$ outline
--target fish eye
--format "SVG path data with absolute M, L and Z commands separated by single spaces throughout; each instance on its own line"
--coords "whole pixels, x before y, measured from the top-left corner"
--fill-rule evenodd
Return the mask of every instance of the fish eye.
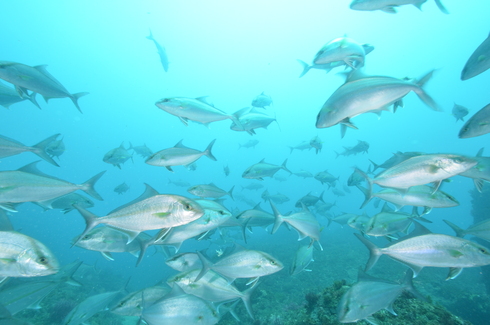
M 224 211 L 220 210 L 217 212 L 221 215 L 224 215 L 226 213 Z
M 184 208 L 186 211 L 190 211 L 192 208 L 190 204 L 186 203 L 185 205 L 184 203 Z
M 37 261 L 41 264 L 45 265 L 48 264 L 48 259 L 44 256 L 40 256 L 42 257 L 39 257 Z
M 479 248 L 479 252 L 486 255 L 490 255 L 489 254 L 486 249 L 482 248 Z

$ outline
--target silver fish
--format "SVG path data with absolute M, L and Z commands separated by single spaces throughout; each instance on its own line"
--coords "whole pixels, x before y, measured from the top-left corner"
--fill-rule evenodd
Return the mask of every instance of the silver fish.
M 189 193 L 202 198 L 219 198 L 228 195 L 233 199 L 233 195 L 232 194 L 234 187 L 233 185 L 230 190 L 228 192 L 219 188 L 215 185 L 212 183 L 208 184 L 204 184 L 196 185 L 191 187 L 187 190 Z
M 58 272 L 59 264 L 52 252 L 42 243 L 31 237 L 12 231 L 0 231 L 0 283 L 7 277 L 32 277 L 49 275 Z
M 182 140 L 177 143 L 174 147 L 162 150 L 155 153 L 146 159 L 145 163 L 155 166 L 160 166 L 164 167 L 168 170 L 173 172 L 171 167 L 176 166 L 189 165 L 198 160 L 200 157 L 205 156 L 214 161 L 218 160 L 214 156 L 211 151 L 216 139 L 213 139 L 204 151 L 201 151 L 187 147 L 182 144 Z
M 326 183 L 330 186 L 335 186 L 336 182 L 338 181 L 339 177 L 336 177 L 331 174 L 326 170 L 321 172 L 320 172 L 315 175 L 314 178 L 319 181 L 323 184 Z
M 456 232 L 456 237 L 463 237 L 467 235 L 471 235 L 485 240 L 490 242 L 490 219 L 487 219 L 472 225 L 466 229 L 463 229 L 454 224 L 447 220 L 442 220 L 447 224 Z
M 287 159 L 285 159 L 281 166 L 266 163 L 263 158 L 259 163 L 254 164 L 245 170 L 242 175 L 242 178 L 263 180 L 264 177 L 273 177 L 276 172 L 282 169 L 286 171 L 291 174 L 291 172 L 286 168 Z
M 300 177 L 304 178 L 308 178 L 313 177 L 313 174 L 312 173 L 305 170 L 301 170 L 297 172 L 293 172 L 294 175 Z
M 94 206 L 93 201 L 88 198 L 77 193 L 71 193 L 49 200 L 33 202 L 33 203 L 37 204 L 46 210 L 53 209 L 61 209 L 64 214 L 68 213 L 74 209 L 73 205 L 77 205 L 83 208 L 90 208 Z
M 265 201 L 269 200 L 274 202 L 278 204 L 281 204 L 290 201 L 290 198 L 285 195 L 280 193 L 274 194 L 270 194 L 267 189 L 261 194 L 261 198 Z
M 132 150 L 142 157 L 146 158 L 153 154 L 152 150 L 145 145 L 147 144 L 145 144 L 141 146 L 133 146 L 130 141 L 130 147 L 126 150 Z
M 395 8 L 402 5 L 413 5 L 419 9 L 421 9 L 422 4 L 423 4 L 428 0 L 353 0 L 350 5 L 350 9 L 364 11 L 370 11 L 379 10 L 383 11 L 387 13 L 394 14 L 397 12 Z M 435 0 L 437 6 L 443 13 L 447 14 L 449 13 L 443 5 L 440 0 Z
M 118 193 L 120 195 L 128 191 L 130 187 L 124 182 L 118 185 L 114 188 L 114 192 Z
M 466 80 L 478 75 L 490 68 L 490 34 L 478 47 L 472 54 L 466 63 L 462 71 L 461 76 L 461 80 Z
M 151 29 L 150 31 L 150 35 L 146 37 L 148 39 L 154 42 L 158 54 L 160 58 L 160 61 L 165 72 L 167 72 L 168 71 L 169 63 L 165 47 L 164 47 L 155 40 L 153 36 Z
M 171 288 L 164 286 L 153 286 L 134 292 L 133 292 L 124 297 L 112 307 L 111 312 L 119 315 L 128 316 L 141 316 L 144 308 L 143 302 L 146 306 L 150 306 L 154 303 L 159 300 L 170 292 Z
M 387 169 L 392 167 L 410 158 L 424 154 L 423 152 L 401 152 L 399 151 L 395 153 L 394 152 L 393 156 L 381 164 L 377 164 L 373 162 L 373 161 L 369 159 L 373 166 L 373 168 L 372 172 L 374 173 L 378 168 Z M 355 184 L 353 185 L 349 185 L 352 186 L 357 185 Z
M 245 220 L 246 227 L 261 227 L 266 228 L 270 225 L 274 223 L 274 216 L 271 214 L 265 211 L 261 208 L 259 204 L 255 205 L 253 209 L 246 210 L 237 215 L 236 218 Z
M 258 95 L 253 99 L 251 104 L 253 107 L 257 107 L 264 108 L 264 109 L 269 106 L 272 105 L 273 102 L 271 97 L 262 92 L 262 93 Z
M 317 65 L 323 65 L 341 61 L 346 65 L 354 69 L 364 65 L 365 50 L 363 46 L 351 38 L 345 37 L 340 37 L 330 41 L 322 47 L 315 56 L 312 62 Z
M 413 208 L 412 214 L 401 212 L 390 211 L 385 204 L 382 211 L 376 214 L 369 219 L 364 228 L 364 234 L 377 237 L 382 236 L 389 238 L 396 234 L 400 232 L 407 233 L 409 228 L 412 224 L 412 219 L 419 217 L 417 213 L 416 207 Z
M 477 165 L 458 175 L 468 177 L 473 179 L 476 189 L 481 193 L 483 189 L 483 181 L 490 181 L 490 157 L 482 157 L 483 151 L 482 147 L 477 153 L 476 157 L 471 157 L 478 162 Z
M 456 119 L 457 122 L 459 120 L 464 121 L 464 116 L 468 115 L 469 111 L 468 108 L 465 107 L 457 104 L 454 104 L 452 111 L 452 114 Z
M 241 124 L 233 123 L 229 128 L 235 131 L 244 131 L 251 135 L 256 134 L 255 129 L 262 128 L 266 129 L 273 121 L 277 122 L 276 118 L 268 115 L 262 112 L 258 112 L 253 108 L 239 115 L 238 119 Z
M 50 156 L 46 151 L 46 150 L 51 143 L 56 140 L 59 134 L 55 134 L 36 144 L 32 146 L 26 146 L 19 142 L 13 139 L 4 136 L 0 136 L 0 158 L 12 156 L 25 152 L 31 152 L 35 154 L 44 160 L 54 165 L 60 167 Z
M 242 189 L 253 190 L 258 190 L 264 187 L 263 185 L 257 182 L 253 182 L 255 183 L 249 183 L 249 184 L 245 186 L 242 186 L 241 185 Z
M 490 103 L 480 110 L 473 115 L 463 126 L 460 131 L 458 136 L 463 139 L 468 138 L 480 136 L 486 134 L 490 132 Z
M 302 141 L 302 142 L 295 146 L 289 146 L 290 150 L 290 153 L 292 153 L 295 149 L 298 150 L 302 151 L 306 149 L 308 149 L 309 150 L 313 148 L 310 143 L 310 141 Z
M 244 144 L 238 144 L 239 148 L 239 149 L 243 147 L 244 148 L 254 148 L 255 150 L 255 146 L 259 143 L 259 141 L 255 139 L 252 139 L 248 141 Z
M 315 153 L 317 154 L 322 151 L 321 150 L 323 146 L 323 142 L 317 135 L 310 140 L 310 143 L 309 143 L 312 148 L 315 148 Z
M 2 83 L 0 83 L 0 105 L 8 109 L 9 109 L 10 105 L 23 101 L 27 99 L 30 101 L 40 109 L 41 109 L 35 98 L 36 94 L 37 93 L 33 92 L 29 95 L 25 94 L 20 94 L 14 89 L 5 85 Z
M 344 151 L 339 154 L 340 153 L 335 152 L 336 154 L 336 158 L 341 155 L 344 156 L 356 155 L 359 153 L 368 153 L 369 145 L 370 144 L 364 141 L 358 140 L 358 144 L 352 147 L 343 147 Z
M 188 253 L 183 253 L 177 254 L 167 259 L 165 262 L 171 268 L 180 272 L 185 272 L 196 269 L 202 269 L 202 264 L 200 259 L 197 253 L 192 253 L 186 252 Z
M 295 255 L 295 257 L 292 266 L 291 264 L 290 275 L 293 275 L 291 276 L 298 274 L 303 271 L 312 271 L 307 269 L 306 269 L 313 260 L 314 262 L 313 255 L 313 250 L 314 246 L 312 245 L 300 245 Z
M 311 192 L 310 192 L 306 195 L 298 200 L 295 205 L 296 208 L 301 208 L 303 204 L 304 205 L 308 207 L 313 206 L 319 201 L 325 202 L 324 201 L 323 199 L 324 191 L 318 196 L 311 195 Z
M 89 94 L 86 92 L 70 94 L 63 85 L 50 74 L 46 69 L 46 65 L 41 65 L 33 67 L 19 63 L 6 61 L 0 61 L 0 78 L 5 80 L 13 84 L 20 94 L 27 94 L 26 89 L 42 95 L 47 103 L 50 98 L 63 98 L 67 97 L 71 99 L 74 104 L 81 113 L 81 110 L 78 104 L 78 99 L 83 96 Z
M 61 156 L 65 151 L 65 145 L 63 141 L 63 138 L 59 139 L 61 140 L 56 140 L 49 143 L 45 150 L 47 154 L 51 156 L 52 157 L 57 157 L 59 160 L 59 156 Z
M 124 144 L 122 142 L 119 147 L 112 149 L 105 154 L 103 158 L 103 161 L 109 164 L 111 164 L 121 169 L 121 165 L 131 158 L 132 160 L 132 154 L 128 153 L 128 149 L 124 148 Z

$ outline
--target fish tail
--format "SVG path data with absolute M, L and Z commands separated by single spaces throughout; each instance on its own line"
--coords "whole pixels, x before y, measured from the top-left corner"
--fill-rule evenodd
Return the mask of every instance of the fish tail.
M 82 190 L 89 195 L 98 200 L 103 200 L 103 198 L 98 194 L 94 188 L 95 183 L 99 180 L 99 178 L 107 171 L 103 171 L 94 176 L 82 184 Z
M 140 240 L 140 250 L 137 261 L 135 266 L 138 267 L 142 260 L 149 246 L 153 245 L 155 240 L 155 237 L 154 237 L 147 240 Z
M 149 29 L 150 35 L 146 37 L 146 38 L 150 40 L 154 40 L 151 29 Z
M 52 142 L 56 140 L 56 138 L 61 134 L 56 134 L 54 135 L 49 137 L 33 146 L 33 148 L 34 148 L 32 152 L 34 153 L 44 160 L 54 165 L 59 167 L 58 163 L 55 162 L 53 158 L 48 155 L 45 150 L 48 145 Z
M 372 195 L 372 188 L 373 180 L 365 173 L 359 169 L 355 167 L 355 171 L 364 178 L 366 179 L 368 186 L 368 188 L 366 189 L 362 187 L 358 186 L 357 186 L 365 196 L 365 201 L 362 203 L 361 208 L 362 208 L 370 201 L 373 196 Z
M 325 202 L 323 196 L 324 196 L 324 192 L 326 191 L 322 191 L 322 192 L 319 196 L 319 200 L 323 202 Z
M 449 12 L 445 7 L 440 0 L 435 0 L 435 2 L 440 11 L 444 13 L 445 14 L 449 14 Z
M 294 148 L 290 146 L 289 145 L 290 150 L 290 154 L 293 152 Z
M 427 94 L 423 88 L 427 81 L 428 81 L 432 78 L 434 71 L 435 70 L 431 70 L 425 75 L 415 83 L 418 87 L 414 91 L 417 95 L 427 106 L 436 111 L 443 111 L 441 107 L 437 104 L 431 96 Z
M 78 244 L 81 239 L 91 230 L 100 223 L 98 221 L 98 216 L 83 208 L 78 206 L 79 205 L 74 204 L 73 207 L 78 210 L 84 219 L 86 223 L 86 227 L 85 229 L 75 242 L 73 243 L 72 247 Z
M 252 309 L 251 304 L 251 297 L 253 293 L 258 285 L 258 281 L 256 281 L 254 285 L 250 288 L 246 290 L 243 291 L 242 294 L 241 298 L 244 304 L 247 311 L 252 319 L 253 320 L 255 320 Z
M 272 234 L 273 234 L 277 231 L 280 226 L 284 221 L 284 219 L 282 215 L 280 213 L 275 206 L 271 200 L 270 203 L 270 204 L 274 214 L 275 220 L 274 225 L 272 230 Z
M 463 229 L 452 223 L 447 220 L 442 220 L 455 231 L 457 237 L 464 237 L 465 233 Z
M 283 169 L 289 173 L 292 174 L 292 173 L 286 166 L 286 164 L 288 160 L 287 157 L 282 164 L 281 167 Z
M 381 166 L 377 164 L 376 163 L 369 159 L 368 159 L 371 163 L 373 167 L 372 173 L 373 172 Z
M 414 275 L 413 270 L 409 268 L 406 272 L 405 276 L 402 282 L 403 287 L 404 285 L 404 290 L 408 291 L 409 292 L 415 297 L 423 301 L 427 301 L 427 299 L 419 292 L 416 289 L 413 285 L 413 281 Z
M 233 191 L 235 186 L 231 186 L 233 187 L 228 191 L 229 196 L 234 200 L 234 198 L 232 194 Z
M 215 138 L 214 140 L 212 140 L 205 150 L 204 153 L 204 155 L 208 157 L 210 159 L 214 161 L 218 161 L 217 160 L 214 156 L 211 151 L 214 144 L 216 140 Z
M 362 235 L 355 233 L 354 235 L 364 244 L 366 245 L 370 252 L 370 256 L 365 268 L 365 272 L 367 272 L 375 265 L 379 258 L 382 254 L 379 247 L 378 247 L 374 244 L 362 236 Z
M 87 92 L 82 92 L 78 93 L 72 94 L 71 93 L 70 98 L 76 107 L 80 112 L 81 113 L 83 113 L 80 108 L 78 104 L 78 100 L 80 97 L 90 94 Z
M 40 109 L 41 109 L 40 105 L 37 102 L 36 98 L 35 98 L 37 94 L 38 93 L 33 92 L 29 95 L 25 96 L 25 98 L 26 98 L 37 107 Z
M 196 252 L 203 265 L 201 270 L 200 272 L 194 281 L 195 282 L 199 281 L 211 268 L 212 270 L 213 264 L 199 251 Z
M 305 62 L 301 60 L 297 59 L 298 62 L 302 65 L 303 69 L 302 73 L 300 74 L 299 78 L 303 77 L 311 68 L 311 66 Z

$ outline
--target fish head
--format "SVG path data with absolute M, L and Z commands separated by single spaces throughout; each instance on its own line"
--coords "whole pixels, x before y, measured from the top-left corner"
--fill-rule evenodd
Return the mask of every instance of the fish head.
M 60 266 L 57 260 L 52 252 L 40 242 L 36 242 L 32 247 L 28 249 L 17 259 L 17 263 L 21 266 L 22 271 L 21 272 L 30 276 L 43 276 L 53 274 L 58 272 Z
M 318 114 L 316 120 L 316 128 L 327 128 L 335 125 L 339 123 L 342 119 L 338 117 L 337 118 L 338 112 L 338 110 L 332 108 L 327 105 L 328 101 L 326 102 Z
M 181 224 L 186 224 L 201 217 L 204 213 L 204 209 L 195 201 L 184 197 L 178 196 L 174 196 L 175 200 L 171 206 L 170 213 L 183 223 Z
M 355 10 L 375 10 L 380 8 L 376 8 L 376 2 L 375 2 L 371 0 L 353 0 L 350 5 L 350 9 Z
M 256 178 L 260 173 L 258 169 L 254 167 L 256 166 L 254 165 L 255 166 L 251 166 L 244 171 L 242 175 L 243 178 L 252 179 Z
M 263 252 L 261 252 L 261 257 L 257 265 L 256 264 L 256 268 L 259 268 L 264 271 L 264 274 L 271 274 L 279 271 L 283 269 L 284 265 L 278 260 L 270 255 Z
M 475 159 L 468 157 L 457 155 L 447 155 L 447 156 L 439 161 L 440 165 L 440 169 L 441 168 L 445 170 L 450 170 L 459 171 L 458 173 L 464 172 L 465 171 L 473 167 L 478 163 Z
M 470 266 L 479 266 L 486 265 L 490 264 L 490 250 L 483 246 L 476 243 L 470 241 L 464 240 L 461 245 L 460 249 L 452 254 L 453 257 L 464 256 L 469 261 L 473 264 Z

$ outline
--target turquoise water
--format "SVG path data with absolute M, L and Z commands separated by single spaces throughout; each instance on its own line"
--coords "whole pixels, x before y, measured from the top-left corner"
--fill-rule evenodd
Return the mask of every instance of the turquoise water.
M 365 171 L 372 160 L 380 164 L 397 151 L 414 151 L 430 153 L 452 153 L 471 156 L 488 143 L 488 135 L 469 139 L 458 139 L 457 135 L 462 125 L 450 113 L 454 103 L 468 107 L 470 112 L 466 119 L 488 104 L 489 71 L 463 82 L 459 75 L 468 57 L 487 36 L 490 4 L 480 0 L 472 4 L 451 0 L 443 1 L 450 14 L 440 13 L 433 0 L 425 3 L 421 11 L 413 6 L 401 6 L 396 14 L 349 10 L 349 1 L 196 1 L 143 1 L 136 3 L 109 1 L 64 2 L 60 1 L 6 3 L 2 5 L 3 18 L 1 59 L 33 66 L 47 64 L 48 71 L 72 93 L 90 92 L 78 101 L 83 114 L 77 111 L 70 99 L 51 99 L 47 104 L 38 96 L 41 111 L 27 101 L 0 110 L 0 134 L 30 146 L 56 133 L 62 134 L 66 149 L 57 167 L 42 161 L 37 166 L 46 174 L 79 184 L 101 171 L 108 170 L 95 187 L 105 201 L 96 201 L 91 211 L 100 217 L 139 196 L 146 182 L 162 193 L 192 196 L 185 189 L 168 182 L 182 180 L 194 185 L 212 182 L 226 190 L 235 185 L 235 200 L 227 198 L 224 204 L 229 210 L 252 208 L 238 198 L 240 193 L 270 211 L 269 204 L 259 197 L 263 190 L 287 195 L 291 200 L 278 206 L 282 213 L 293 211 L 295 202 L 309 192 L 318 195 L 325 190 L 324 201 L 337 203 L 331 214 L 367 212 L 371 216 L 378 211 L 371 202 L 363 211 L 359 209 L 364 197 L 357 189 L 338 197 L 325 185 L 312 178 L 303 179 L 279 170 L 285 181 L 266 178 L 260 191 L 240 190 L 251 182 L 241 177 L 244 170 L 260 160 L 279 165 L 287 158 L 287 167 L 294 172 L 304 169 L 314 174 L 326 170 L 340 179 L 338 187 L 341 191 L 355 164 Z M 374 75 L 417 78 L 436 68 L 435 74 L 424 88 L 444 109 L 443 113 L 430 110 L 412 93 L 404 98 L 405 107 L 393 113 L 365 114 L 352 119 L 359 130 L 349 129 L 342 139 L 339 126 L 323 129 L 315 129 L 316 117 L 323 103 L 343 82 L 340 67 L 327 74 L 320 70 L 312 70 L 299 79 L 302 68 L 297 59 L 310 63 L 317 51 L 330 40 L 344 35 L 376 48 L 366 56 L 366 73 Z M 282 310 L 286 304 L 302 304 L 306 292 L 330 285 L 336 280 L 355 282 L 358 268 L 365 265 L 369 252 L 351 235 L 355 230 L 334 224 L 328 228 L 325 216 L 316 215 L 322 227 L 321 240 L 324 250 L 314 252 L 315 260 L 309 267 L 312 271 L 289 277 L 288 270 L 297 247 L 297 233 L 283 227 L 275 235 L 258 227 L 249 237 L 248 244 L 238 240 L 241 245 L 270 253 L 287 265 L 283 271 L 264 278 L 261 287 L 272 297 L 265 308 L 251 301 L 260 321 L 268 321 L 272 310 Z M 58 210 L 43 211 L 40 207 L 26 202 L 9 216 L 15 229 L 47 244 L 62 266 L 78 259 L 106 274 L 102 281 L 84 283 L 84 298 L 92 293 L 118 289 L 131 276 L 130 290 L 137 290 L 156 283 L 176 273 L 164 264 L 165 256 L 150 251 L 138 268 L 134 266 L 136 259 L 128 254 L 113 254 L 115 261 L 106 261 L 99 253 L 71 247 L 71 240 L 84 230 L 84 221 L 76 211 L 64 215 Z M 246 106 L 262 92 L 270 96 L 274 104 L 264 111 L 278 120 L 266 129 L 258 129 L 255 136 L 229 130 L 230 120 L 212 123 L 209 128 L 190 122 L 187 127 L 175 117 L 157 108 L 154 103 L 164 97 L 207 97 L 216 107 L 230 114 Z M 118 168 L 101 161 L 105 154 L 123 142 L 125 147 L 146 144 L 153 152 L 174 146 L 181 138 L 188 147 L 203 150 L 211 140 L 217 139 L 213 151 L 216 162 L 203 157 L 197 161 L 195 171 L 175 166 L 173 174 L 162 167 L 149 166 L 137 154 Z M 460 201 L 459 207 L 434 210 L 427 218 L 434 222 L 427 227 L 436 233 L 454 234 L 441 220 L 446 218 L 464 228 L 472 224 L 470 192 L 474 187 L 471 179 L 456 176 L 442 188 Z M 450 300 L 445 292 L 469 292 L 484 295 L 478 268 L 465 270 L 456 280 L 444 282 L 446 269 L 424 269 L 415 284 L 444 303 Z M 0 171 L 13 170 L 38 159 L 32 153 L 0 159 Z M 317 136 L 323 141 L 323 149 L 318 155 L 312 150 L 290 152 L 289 147 Z M 336 158 L 336 153 L 356 144 L 359 139 L 370 144 L 368 154 Z M 157 41 L 165 47 L 169 62 L 168 72 L 164 71 L 154 43 L 148 40 L 149 28 Z M 393 273 L 380 275 L 383 266 L 377 265 L 371 273 L 398 280 L 405 267 L 386 259 Z M 190 252 L 210 246 L 209 242 L 187 240 L 179 251 Z M 120 196 L 112 190 L 124 181 L 131 188 Z M 238 148 L 251 139 L 260 141 L 254 149 Z M 223 174 L 224 165 L 230 167 L 230 176 Z M 211 250 L 219 249 L 220 245 L 212 244 Z

